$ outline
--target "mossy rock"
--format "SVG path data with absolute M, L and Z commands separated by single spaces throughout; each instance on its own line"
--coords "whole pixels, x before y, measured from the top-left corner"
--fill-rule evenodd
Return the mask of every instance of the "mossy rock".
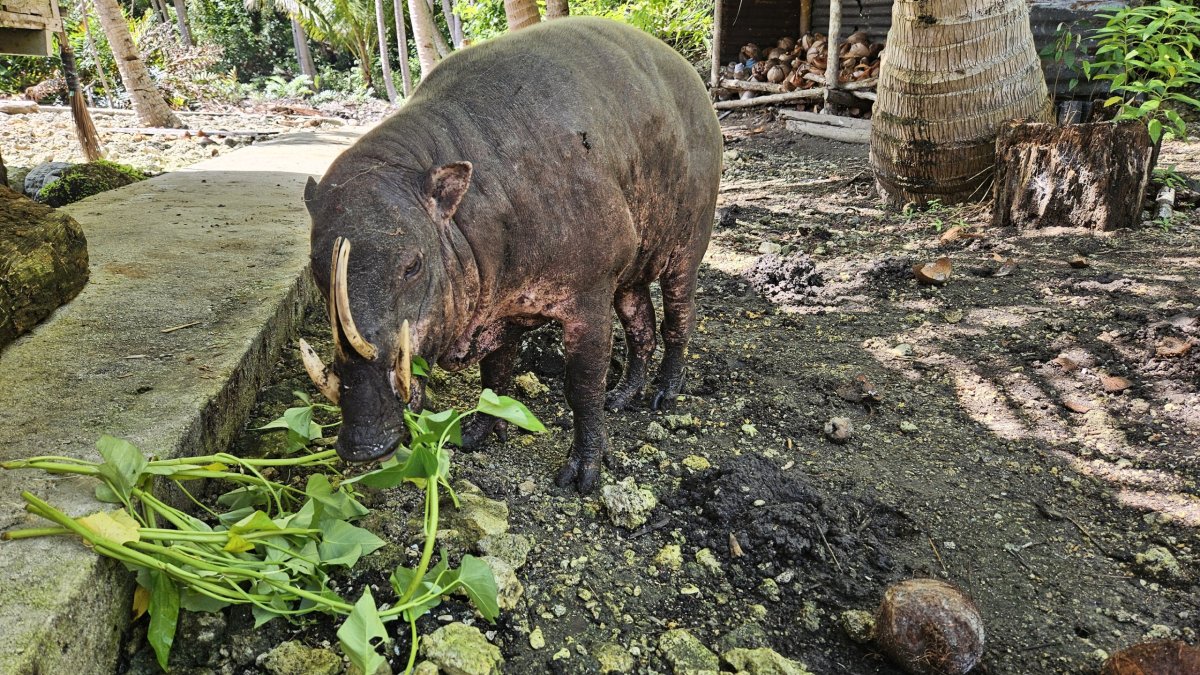
M 143 173 L 129 166 L 103 160 L 75 165 L 63 171 L 59 179 L 45 185 L 37 194 L 37 201 L 57 208 L 105 191 L 128 185 L 146 178 Z
M 88 257 L 86 240 L 79 224 L 69 216 L 31 200 L 5 187 L 0 187 L 0 348 L 29 330 L 60 306 L 76 296 L 86 283 L 88 276 Z

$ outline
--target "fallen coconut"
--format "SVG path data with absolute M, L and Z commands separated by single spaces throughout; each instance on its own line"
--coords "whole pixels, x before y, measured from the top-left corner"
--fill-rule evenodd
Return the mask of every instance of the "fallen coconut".
M 969 596 L 953 585 L 937 579 L 911 579 L 894 584 L 886 590 L 877 614 L 875 634 L 877 644 L 884 653 L 908 672 L 917 675 L 961 675 L 969 672 L 978 664 L 984 649 L 985 632 L 981 616 Z
M 1200 650 L 1179 640 L 1157 640 L 1133 645 L 1111 656 L 1103 664 L 1100 675 L 1194 675 L 1200 672 Z

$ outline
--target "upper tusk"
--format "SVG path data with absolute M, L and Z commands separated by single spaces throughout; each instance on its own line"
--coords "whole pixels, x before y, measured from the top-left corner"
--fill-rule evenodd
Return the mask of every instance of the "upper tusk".
M 322 361 L 316 352 L 304 339 L 300 339 L 299 343 L 302 359 L 305 369 L 320 392 L 329 400 L 336 405 L 339 399 L 340 380 L 336 374 L 332 373 Z
M 336 300 L 338 280 L 339 255 L 343 240 L 342 236 L 338 237 L 334 243 L 331 259 L 329 283 L 329 292 L 327 306 L 327 311 L 331 324 L 333 341 L 336 353 L 341 354 L 341 342 L 339 334 L 339 325 Z
M 412 350 L 410 324 L 408 320 L 404 320 L 401 326 L 395 366 L 393 371 L 394 383 L 397 395 L 407 404 L 411 400 L 412 390 L 412 375 L 411 366 Z
M 375 346 L 365 340 L 359 332 L 352 317 L 349 303 L 347 278 L 348 266 L 348 261 L 351 245 L 349 240 L 342 238 L 341 243 L 337 250 L 336 277 L 334 297 L 336 306 L 338 321 L 352 347 L 365 359 L 372 360 L 376 358 L 378 351 Z

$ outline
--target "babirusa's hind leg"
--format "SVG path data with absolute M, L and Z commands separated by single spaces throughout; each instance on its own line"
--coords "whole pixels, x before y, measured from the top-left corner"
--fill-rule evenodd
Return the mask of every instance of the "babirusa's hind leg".
M 664 357 L 656 380 L 659 387 L 652 404 L 653 409 L 669 409 L 682 392 L 685 376 L 685 362 L 688 343 L 696 321 L 696 312 L 694 299 L 699 261 L 698 257 L 693 261 L 687 261 L 678 265 L 670 265 L 660 280 L 663 302 L 664 318 L 661 329 L 664 345 Z
M 656 336 L 654 322 L 654 311 L 648 285 L 618 290 L 613 305 L 624 329 L 626 345 L 626 360 L 624 372 L 619 383 L 606 397 L 606 409 L 610 411 L 622 410 L 641 393 L 645 385 L 649 361 L 656 347 Z

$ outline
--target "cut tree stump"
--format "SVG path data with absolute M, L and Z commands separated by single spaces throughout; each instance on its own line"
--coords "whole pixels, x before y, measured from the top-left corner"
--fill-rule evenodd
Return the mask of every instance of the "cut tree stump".
M 1134 225 L 1139 221 L 1151 165 L 1152 145 L 1145 126 L 1137 121 L 1115 124 L 1105 122 L 1060 126 L 1044 123 L 1010 122 L 1001 126 L 996 141 L 996 167 L 992 224 L 1001 227 L 1015 227 L 1022 230 L 1055 227 L 1085 228 L 1097 231 L 1105 231 Z
M 78 223 L 68 215 L 33 201 L 0 185 L 0 349 L 30 329 L 61 305 L 75 297 L 86 283 L 88 276 L 88 259 L 86 239 Z

